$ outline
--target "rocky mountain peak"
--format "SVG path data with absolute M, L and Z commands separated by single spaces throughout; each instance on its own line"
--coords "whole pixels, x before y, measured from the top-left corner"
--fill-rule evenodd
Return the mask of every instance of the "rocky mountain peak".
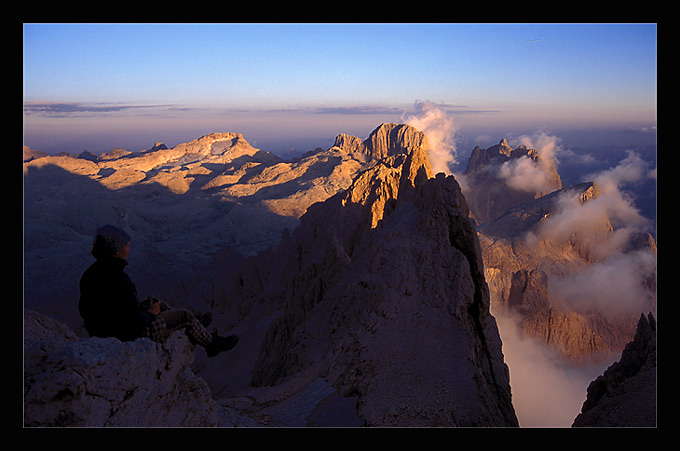
M 371 132 L 368 138 L 362 142 L 359 137 L 343 134 L 338 135 L 333 146 L 347 152 L 357 152 L 362 153 L 375 160 L 379 160 L 401 154 L 405 154 L 411 149 L 419 148 L 425 151 L 429 151 L 429 145 L 426 135 L 422 132 L 407 124 L 383 123 Z
M 518 425 L 510 399 L 508 374 L 495 321 L 489 312 L 489 299 L 477 236 L 468 217 L 467 205 L 454 176 L 433 176 L 422 139 L 405 127 L 383 127 L 374 135 L 373 148 L 392 151 L 395 136 L 406 151 L 386 157 L 359 175 L 348 189 L 310 207 L 291 236 L 286 234 L 280 245 L 269 253 L 260 254 L 243 265 L 244 269 L 228 278 L 221 275 L 218 284 L 224 292 L 215 300 L 235 316 L 236 323 L 272 318 L 261 340 L 252 373 L 252 385 L 261 391 L 285 386 L 295 380 L 324 381 L 342 397 L 356 400 L 349 408 L 368 426 L 465 426 Z M 268 298 L 281 308 L 278 312 L 261 310 Z
M 238 158 L 245 155 L 250 157 L 260 150 L 253 147 L 246 141 L 241 133 L 224 132 L 222 133 L 210 133 L 188 143 L 178 145 L 173 149 L 177 152 L 183 153 L 188 157 L 192 155 L 207 157 L 228 157 L 232 159 Z
M 538 151 L 521 145 L 514 149 L 509 146 L 507 139 L 503 139 L 497 145 L 484 149 L 477 146 L 473 150 L 464 173 L 466 181 L 466 190 L 465 194 L 474 217 L 479 224 L 485 224 L 498 218 L 511 207 L 545 195 L 562 188 L 561 179 L 552 160 L 542 158 Z
M 535 149 L 529 148 L 523 145 L 519 145 L 513 149 L 508 143 L 507 139 L 504 138 L 496 145 L 483 149 L 478 146 L 474 148 L 465 171 L 466 175 L 478 173 L 489 169 L 489 166 L 496 166 L 522 157 L 526 157 L 537 164 L 541 159 L 540 153 Z
M 426 135 L 408 124 L 404 124 L 384 123 L 374 130 L 364 142 L 367 152 L 376 159 L 380 159 L 402 153 L 408 149 L 419 147 L 426 151 L 429 150 L 429 144 Z
M 600 188 L 598 184 L 594 182 L 587 182 L 582 184 L 574 185 L 568 189 L 575 190 L 581 190 L 581 194 L 579 196 L 579 200 L 581 204 L 583 204 L 598 197 L 601 192 Z
M 464 174 L 469 174 L 480 171 L 485 167 L 492 164 L 499 164 L 508 160 L 511 156 L 513 150 L 509 145 L 507 139 L 503 138 L 498 144 L 485 149 L 475 146 L 468 161 L 468 164 Z
M 479 226 L 479 231 L 490 236 L 507 238 L 512 237 L 518 237 L 533 229 L 559 211 L 560 205 L 559 200 L 565 197 L 578 197 L 579 202 L 583 204 L 598 197 L 600 193 L 599 186 L 593 182 L 586 182 L 557 190 L 549 194 L 520 204 L 510 208 L 500 217 L 489 223 Z M 607 230 L 611 227 L 607 222 Z
M 364 148 L 363 144 L 360 138 L 350 135 L 342 133 L 336 137 L 333 147 L 337 147 L 348 152 L 363 152 Z
M 507 140 L 508 139 L 504 138 L 499 142 L 499 144 L 488 149 L 491 153 L 497 153 L 501 155 L 505 155 L 509 157 L 511 155 L 512 149 L 509 145 Z
M 156 142 L 152 147 L 147 150 L 147 152 L 151 152 L 159 150 L 163 150 L 168 149 L 166 145 L 162 142 Z

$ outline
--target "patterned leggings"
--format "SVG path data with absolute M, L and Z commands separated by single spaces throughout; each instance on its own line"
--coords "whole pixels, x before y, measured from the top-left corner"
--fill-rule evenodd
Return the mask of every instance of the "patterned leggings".
M 212 336 L 196 318 L 193 314 L 186 310 L 180 309 L 162 311 L 145 330 L 145 336 L 157 342 L 164 340 L 173 332 L 177 330 L 184 329 L 191 342 L 204 347 L 208 345 L 212 342 Z

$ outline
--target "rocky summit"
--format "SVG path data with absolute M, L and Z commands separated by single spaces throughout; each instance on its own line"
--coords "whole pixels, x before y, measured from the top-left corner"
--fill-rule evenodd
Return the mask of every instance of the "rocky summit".
M 255 322 L 265 323 L 261 335 L 252 338 L 261 342 L 252 362 L 252 390 L 267 391 L 295 380 L 324 381 L 341 397 L 354 399 L 354 404 L 347 407 L 367 426 L 512 426 L 518 423 L 512 407 L 507 368 L 504 362 L 496 323 L 489 311 L 489 299 L 476 235 L 468 216 L 466 202 L 454 177 L 432 176 L 428 158 L 422 147 L 399 141 L 385 147 L 402 149 L 359 175 L 347 190 L 309 208 L 295 231 L 270 252 L 261 254 L 242 265 L 243 270 L 215 282 L 224 291 L 216 297 L 215 308 L 227 309 L 234 323 Z
M 90 160 L 66 157 L 44 157 L 29 161 L 25 167 L 29 183 L 31 173 L 50 167 L 49 158 L 81 170 L 79 182 L 113 176 L 120 170 L 141 180 L 127 187 L 108 185 L 109 192 L 131 191 L 159 203 L 158 188 L 165 187 L 177 197 L 208 192 L 221 201 L 246 189 L 242 202 L 252 200 L 255 193 L 268 192 L 272 202 L 291 189 L 287 182 L 271 183 L 277 179 L 296 182 L 298 197 L 305 180 L 331 179 L 336 170 L 351 175 L 349 185 L 326 192 L 324 201 L 308 205 L 292 233 L 284 232 L 279 244 L 255 255 L 242 253 L 227 242 L 213 255 L 212 307 L 217 327 L 228 327 L 241 337 L 238 347 L 214 360 L 195 354 L 192 374 L 206 381 L 216 402 L 238 419 L 248 418 L 253 425 L 300 426 L 518 426 L 512 403 L 508 369 L 504 361 L 496 322 L 489 312 L 490 304 L 479 243 L 461 190 L 454 176 L 432 175 L 425 134 L 408 126 L 384 123 L 363 142 L 346 134 L 339 136 L 333 149 L 311 152 L 295 162 L 273 162 L 248 148 L 236 137 L 172 149 L 160 147 L 137 155 L 115 152 L 116 169 L 105 170 Z M 169 394 L 185 393 L 188 389 L 172 387 L 191 377 L 179 368 L 183 380 L 165 374 L 154 362 L 171 362 L 175 351 L 164 351 L 169 346 L 183 348 L 183 343 L 155 344 L 144 338 L 123 344 L 114 339 L 86 339 L 64 344 L 69 354 L 85 356 L 63 361 L 61 348 L 46 352 L 25 382 L 28 406 L 40 405 L 43 413 L 31 414 L 27 424 L 65 424 L 49 418 L 48 412 L 68 412 L 67 400 L 81 400 L 88 384 L 74 380 L 66 392 L 60 389 L 57 370 L 92 378 L 104 371 L 98 366 L 109 357 L 114 364 L 106 370 L 110 378 L 121 378 L 121 389 L 111 393 L 91 424 L 81 415 L 70 424 L 122 425 L 133 417 L 111 415 L 134 410 L 123 403 L 138 403 L 136 410 L 147 408 L 149 398 L 167 396 L 150 388 L 127 387 L 126 381 L 141 375 L 115 364 L 129 354 L 146 361 L 139 369 L 162 379 Z M 216 424 L 210 407 L 207 417 L 191 419 L 179 410 L 168 424 Z M 152 213 L 127 210 L 130 223 Z M 125 164 L 151 157 L 144 171 Z M 299 173 L 303 161 L 327 162 L 319 166 L 309 165 Z M 228 162 L 230 150 L 237 150 L 238 156 Z M 169 406 L 173 397 L 154 406 Z M 253 192 L 259 180 L 266 185 Z M 261 207 L 266 204 L 267 197 L 259 197 Z M 250 186 L 239 186 L 245 176 Z M 240 169 L 231 164 L 239 158 Z M 208 171 L 220 173 L 206 178 Z
M 505 138 L 497 145 L 484 149 L 477 146 L 472 150 L 465 173 L 467 189 L 465 194 L 474 218 L 480 225 L 496 220 L 509 209 L 517 205 L 540 197 L 562 188 L 561 179 L 552 160 L 541 156 L 537 150 L 521 146 L 511 148 Z

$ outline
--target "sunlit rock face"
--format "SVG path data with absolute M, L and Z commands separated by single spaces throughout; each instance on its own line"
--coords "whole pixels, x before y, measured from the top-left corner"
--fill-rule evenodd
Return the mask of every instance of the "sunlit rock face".
M 275 249 L 243 264 L 244 271 L 216 282 L 222 291 L 215 301 L 240 321 L 249 321 L 256 315 L 273 318 L 264 332 L 259 354 L 253 364 L 252 384 L 261 390 L 287 384 L 291 379 L 324 380 L 342 396 L 356 399 L 356 413 L 365 426 L 517 426 L 517 420 L 511 402 L 509 381 L 496 324 L 489 312 L 489 299 L 478 242 L 461 189 L 453 176 L 432 176 L 429 161 L 420 141 L 408 139 L 383 145 L 383 149 L 400 149 L 357 177 L 349 189 L 309 208 L 294 232 Z

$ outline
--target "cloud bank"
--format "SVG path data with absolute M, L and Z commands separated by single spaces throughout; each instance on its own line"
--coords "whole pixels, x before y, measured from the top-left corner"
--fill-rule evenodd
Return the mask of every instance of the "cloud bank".
M 587 234 L 604 221 L 609 220 L 614 230 L 614 236 L 594 250 L 594 256 L 601 260 L 617 252 L 622 251 L 622 247 L 632 233 L 649 231 L 650 225 L 649 219 L 645 218 L 635 206 L 633 194 L 624 189 L 626 185 L 643 181 L 648 178 L 655 178 L 656 170 L 649 168 L 649 164 L 641 159 L 636 153 L 628 151 L 627 156 L 615 167 L 584 177 L 583 181 L 593 181 L 598 185 L 600 192 L 598 197 L 582 204 L 577 194 L 566 193 L 558 199 L 558 210 L 536 230 L 542 238 L 560 242 L 567 240 L 574 233 Z
M 637 316 L 641 313 L 655 310 L 655 295 L 650 281 L 654 280 L 657 264 L 656 253 L 650 248 L 631 249 L 631 240 L 636 234 L 650 232 L 651 221 L 643 216 L 634 205 L 634 196 L 624 187 L 655 177 L 655 171 L 635 153 L 628 151 L 626 156 L 617 166 L 595 174 L 591 174 L 585 177 L 596 182 L 601 191 L 597 198 L 581 203 L 578 194 L 564 194 L 558 201 L 557 212 L 541 223 L 536 232 L 538 238 L 558 243 L 569 243 L 576 235 L 579 242 L 592 260 L 592 264 L 583 270 L 560 278 L 552 277 L 550 281 L 551 298 L 563 305 L 581 311 L 596 310 L 613 314 Z
M 587 388 L 591 381 L 604 372 L 608 365 L 617 360 L 617 356 L 611 356 L 610 361 L 595 365 L 582 366 L 575 368 L 571 367 L 553 350 L 533 339 L 523 337 L 518 325 L 517 318 L 510 314 L 496 315 L 499 330 L 503 344 L 504 357 L 509 369 L 513 403 L 521 427 L 570 427 L 580 410 L 587 394 Z
M 523 157 L 507 161 L 502 164 L 497 172 L 499 176 L 509 187 L 519 191 L 534 193 L 535 192 L 544 192 L 548 191 L 548 179 L 547 174 L 542 167 L 538 166 L 529 157 Z

